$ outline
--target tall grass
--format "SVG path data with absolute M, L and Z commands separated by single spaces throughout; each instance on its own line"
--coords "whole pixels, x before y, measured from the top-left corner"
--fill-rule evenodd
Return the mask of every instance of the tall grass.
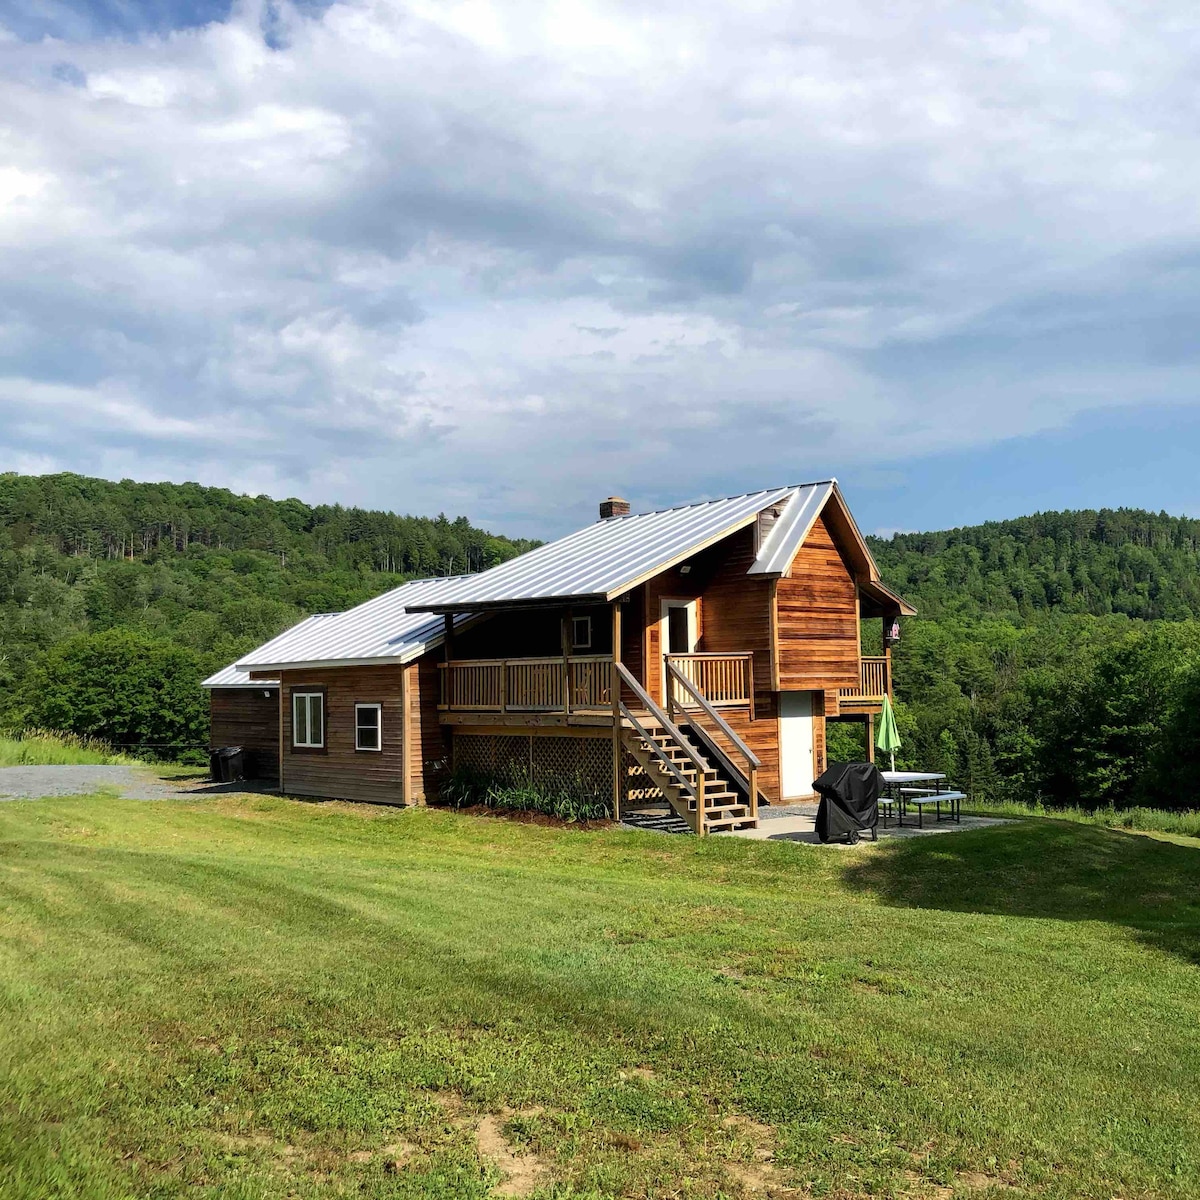
M 1084 809 L 1079 807 L 1048 807 L 1041 804 L 1025 804 L 1013 802 L 972 800 L 968 802 L 969 810 L 983 815 L 1020 818 L 1035 817 L 1046 817 L 1107 828 L 1169 833 L 1200 838 L 1200 810 L 1169 811 L 1142 807 Z
M 0 767 L 46 765 L 122 765 L 137 762 L 134 758 L 114 751 L 111 746 L 99 739 L 61 732 L 34 729 L 0 734 Z
M 459 768 L 442 789 L 442 799 L 455 809 L 476 805 L 503 810 L 537 812 L 552 816 L 569 823 L 610 819 L 612 815 L 611 803 L 595 794 L 594 789 L 581 776 L 570 784 L 536 780 L 526 775 L 490 775 Z

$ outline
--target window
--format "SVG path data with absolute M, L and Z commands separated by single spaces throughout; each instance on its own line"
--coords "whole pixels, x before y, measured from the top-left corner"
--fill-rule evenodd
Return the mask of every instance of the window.
M 323 749 L 325 744 L 324 731 L 324 705 L 325 697 L 323 692 L 292 692 L 293 721 L 292 744 L 296 748 Z
M 355 724 L 356 736 L 355 747 L 357 751 L 382 751 L 381 726 L 381 705 L 377 703 L 357 703 L 355 707 Z
M 668 652 L 672 654 L 686 654 L 691 652 L 690 620 L 689 608 L 684 605 L 672 605 L 668 610 Z
M 572 623 L 572 647 L 577 650 L 584 649 L 590 649 L 592 645 L 592 618 L 588 616 L 575 616 Z

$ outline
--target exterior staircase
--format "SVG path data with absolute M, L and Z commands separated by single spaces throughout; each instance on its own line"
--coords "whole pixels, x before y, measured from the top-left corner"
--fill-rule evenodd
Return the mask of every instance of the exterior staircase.
M 664 723 L 650 711 L 633 711 L 622 732 L 623 743 L 632 757 L 681 819 L 699 836 L 718 831 L 754 828 L 759 823 L 751 804 L 678 727 Z

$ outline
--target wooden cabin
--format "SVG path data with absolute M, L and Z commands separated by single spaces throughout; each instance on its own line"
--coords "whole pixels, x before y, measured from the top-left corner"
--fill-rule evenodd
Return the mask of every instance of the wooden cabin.
M 248 672 L 230 666 L 203 681 L 202 686 L 210 692 L 210 751 L 229 746 L 241 746 L 246 753 L 247 772 L 254 778 L 272 780 L 279 779 L 279 682 L 273 679 L 252 680 Z
M 664 797 L 697 833 L 754 825 L 759 805 L 811 798 L 813 780 L 825 768 L 825 730 L 830 719 L 870 722 L 891 690 L 890 645 L 899 617 L 914 611 L 887 588 L 835 482 L 831 479 L 638 515 L 616 497 L 603 502 L 596 524 L 479 574 L 410 583 L 342 614 L 312 617 L 241 659 L 233 669 L 253 683 L 278 682 L 276 724 L 281 787 L 286 793 L 415 805 L 434 799 L 451 771 L 501 777 L 521 776 L 610 798 L 615 811 Z M 860 620 L 881 620 L 880 654 L 862 655 Z

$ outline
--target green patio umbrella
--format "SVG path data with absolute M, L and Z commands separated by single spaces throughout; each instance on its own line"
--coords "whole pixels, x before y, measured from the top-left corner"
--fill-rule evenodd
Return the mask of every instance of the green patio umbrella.
M 895 753 L 901 746 L 901 741 L 897 730 L 894 713 L 888 696 L 884 694 L 876 741 L 877 749 L 889 754 L 891 763 L 891 770 L 895 771 Z

